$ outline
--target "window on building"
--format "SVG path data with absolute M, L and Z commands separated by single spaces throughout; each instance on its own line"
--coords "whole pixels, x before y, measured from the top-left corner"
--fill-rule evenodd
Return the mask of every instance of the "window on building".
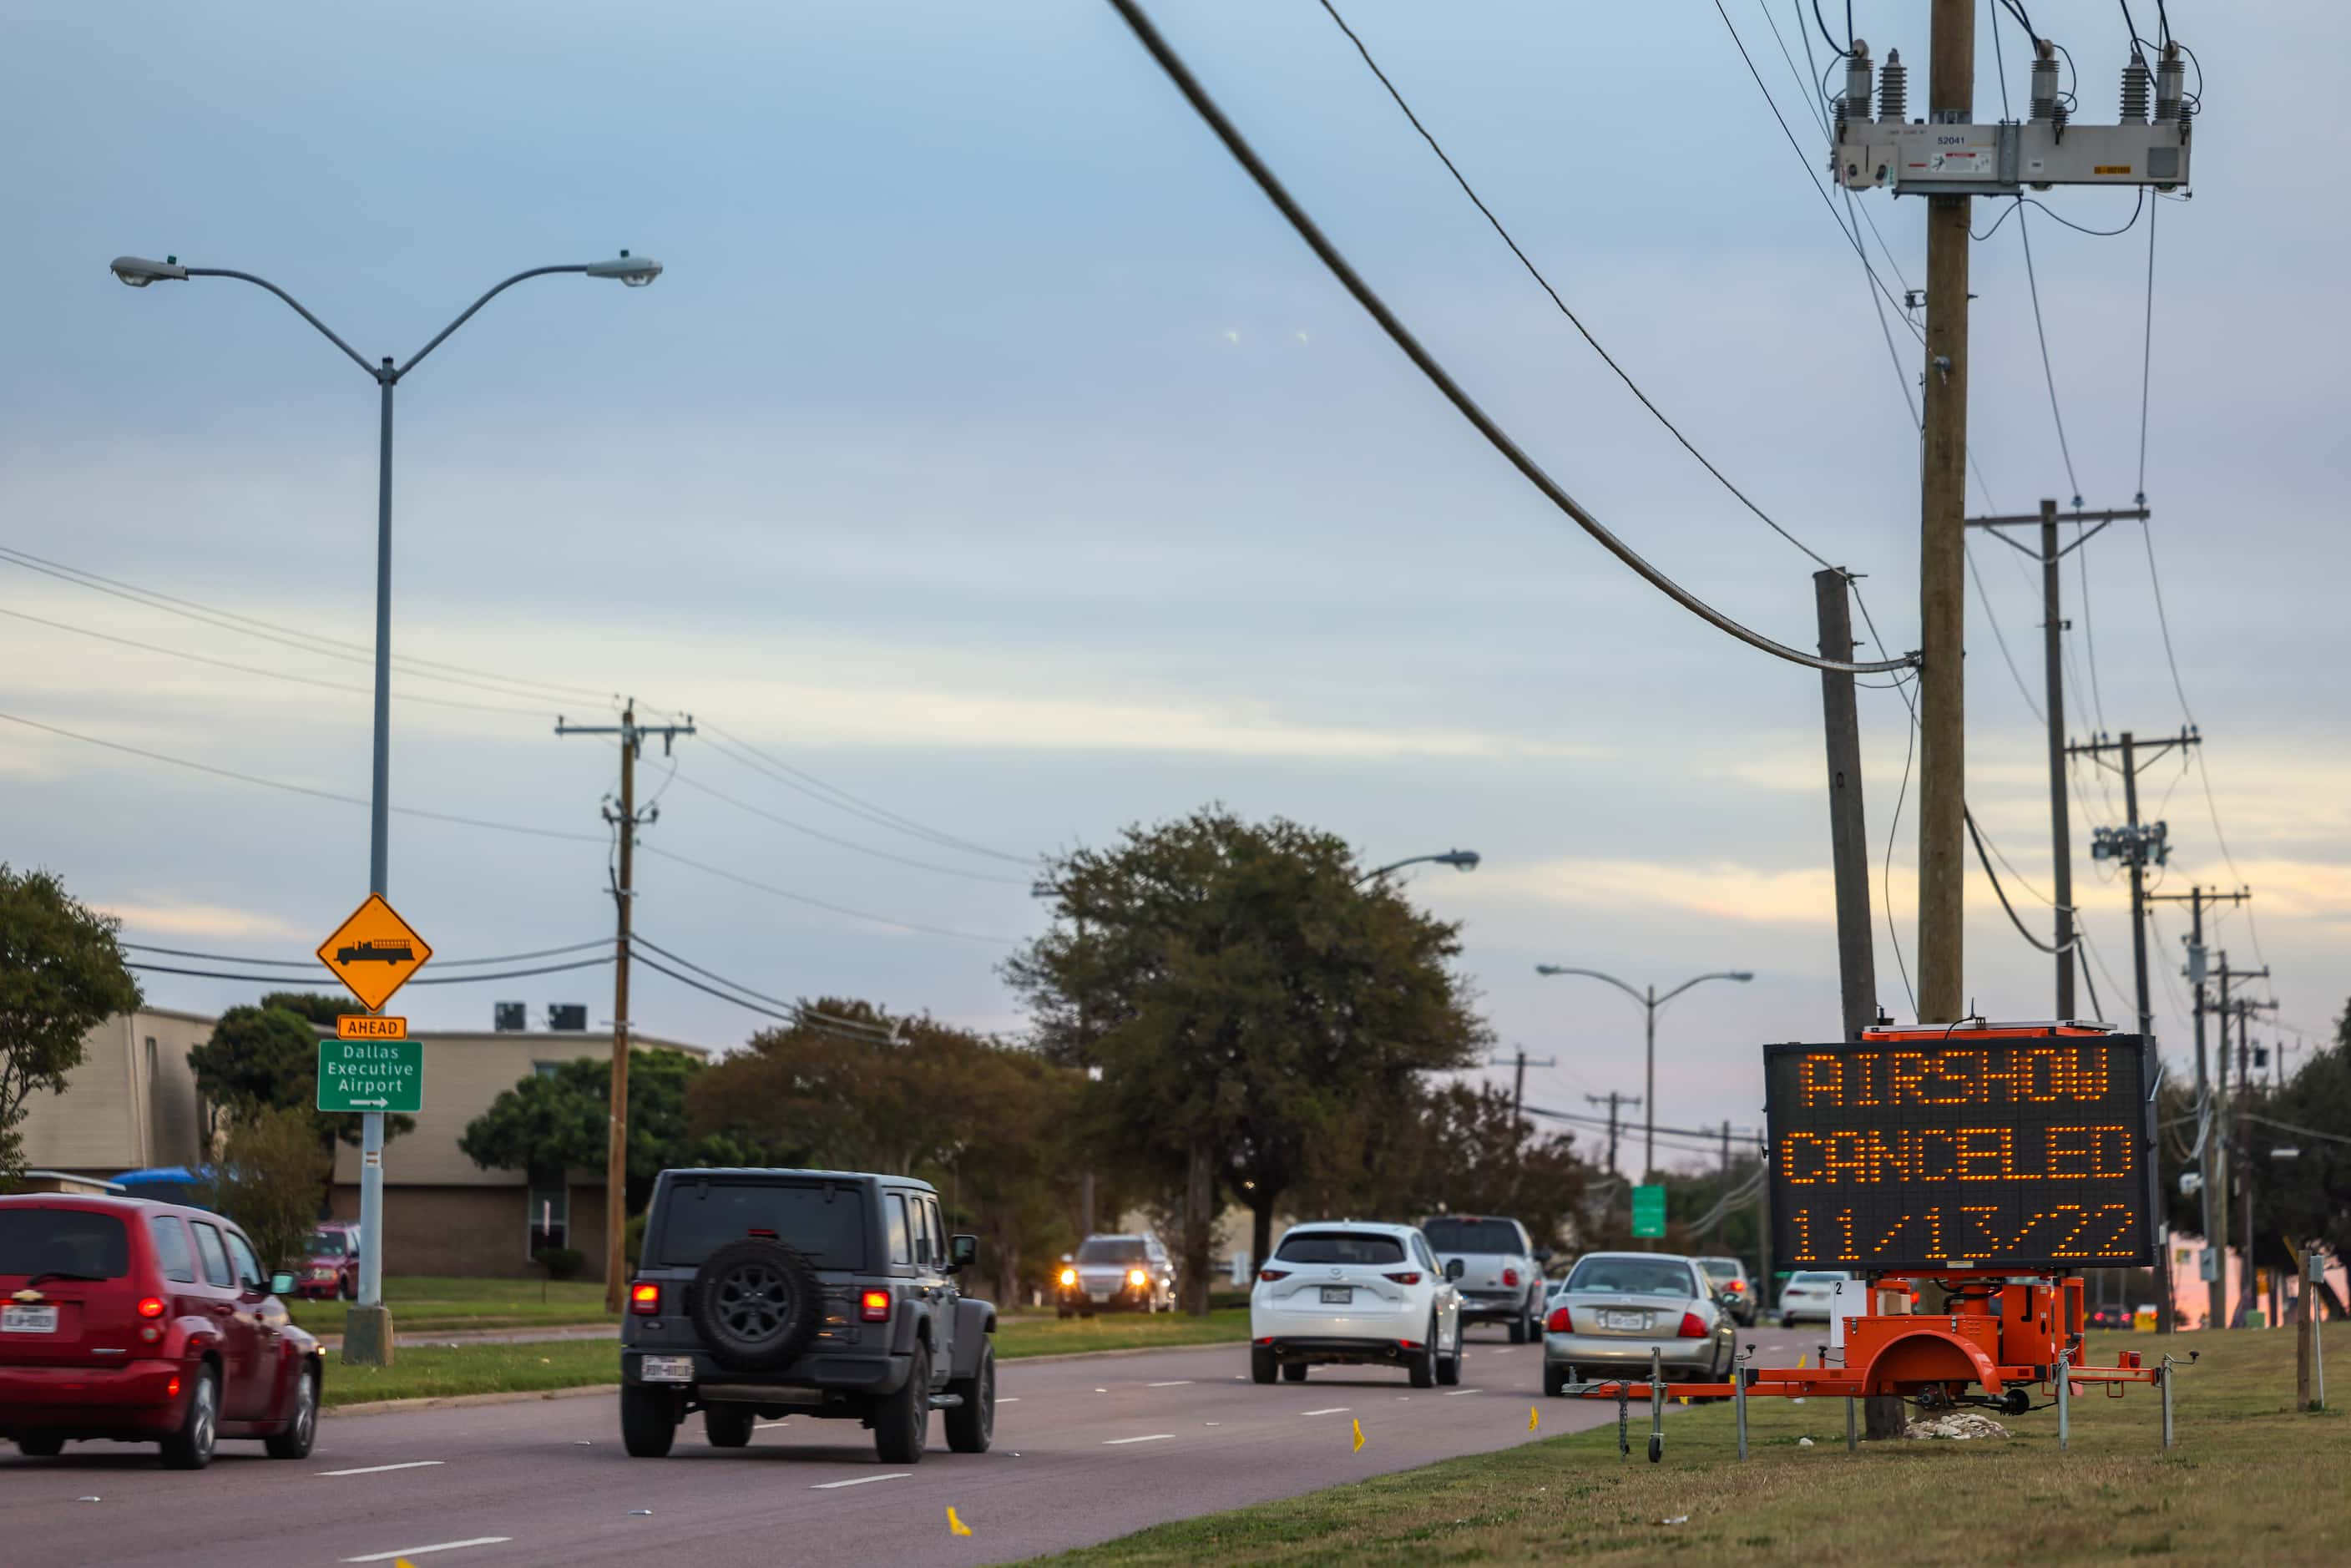
M 536 1076 L 543 1078 L 554 1077 L 559 1074 L 564 1065 L 562 1062 L 539 1061 L 533 1063 L 533 1071 Z
M 569 1185 L 561 1180 L 533 1181 L 528 1188 L 527 1235 L 527 1256 L 534 1257 L 544 1249 L 560 1249 L 568 1246 L 569 1218 Z

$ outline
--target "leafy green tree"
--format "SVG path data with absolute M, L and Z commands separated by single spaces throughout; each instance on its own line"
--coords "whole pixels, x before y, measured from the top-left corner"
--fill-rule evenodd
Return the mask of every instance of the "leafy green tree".
M 70 896 L 56 875 L 39 871 L 20 873 L 0 862 L 0 1191 L 10 1187 L 23 1168 L 21 1127 L 28 1097 L 37 1090 L 63 1092 L 67 1075 L 84 1057 L 84 1036 L 109 1016 L 135 1009 L 142 1001 L 140 988 L 125 964 L 116 939 L 120 921 L 89 909 Z
M 604 1170 L 609 1157 L 610 1060 L 584 1057 L 520 1080 L 468 1124 L 459 1138 L 459 1149 L 484 1169 L 513 1169 L 549 1177 L 571 1169 Z M 628 1213 L 641 1210 L 661 1169 L 695 1163 L 685 1113 L 688 1087 L 704 1068 L 698 1057 L 668 1049 L 634 1051 L 630 1061 L 628 1097 L 628 1151 L 624 1197 Z
M 318 1141 L 330 1155 L 337 1141 L 356 1145 L 361 1139 L 362 1117 L 357 1113 L 316 1111 L 318 1048 L 322 1025 L 304 1009 L 333 1000 L 294 993 L 272 993 L 258 1006 L 235 1006 L 223 1012 L 207 1041 L 190 1051 L 189 1061 L 199 1092 L 234 1124 L 237 1118 L 263 1109 L 298 1110 L 309 1117 Z M 414 1129 L 414 1118 L 394 1113 L 384 1119 L 387 1139 Z M 324 1025 L 330 1028 L 335 1013 L 328 1012 Z
M 349 996 L 308 992 L 285 991 L 264 994 L 258 1005 L 265 1009 L 280 1009 L 297 1014 L 315 1026 L 332 1028 L 340 1017 L 366 1011 L 363 1006 Z
M 2254 1210 L 2252 1256 L 2255 1266 L 2292 1270 L 2299 1249 L 2316 1242 L 2338 1259 L 2351 1257 L 2351 1004 L 2347 1004 L 2332 1043 L 2314 1049 L 2281 1089 L 2255 1090 L 2249 1125 Z M 2346 1303 L 2334 1301 L 2335 1314 L 2343 1316 Z M 2275 1152 L 2289 1146 L 2297 1152 L 2284 1158 Z
M 1256 1254 L 1266 1252 L 1276 1209 L 1312 1173 L 1332 1133 L 1367 1105 L 1402 1105 L 1420 1073 L 1467 1065 L 1488 1035 L 1452 963 L 1459 949 L 1458 927 L 1423 916 L 1385 882 L 1363 886 L 1353 855 L 1342 840 L 1280 820 L 1253 825 L 1214 805 L 1181 821 L 1130 829 L 1111 850 L 1077 852 L 1052 863 L 1057 924 L 1006 964 L 1005 975 L 1030 1005 L 1040 1047 L 1056 1061 L 1101 1071 L 1087 1093 L 1086 1125 L 1099 1154 L 1155 1173 L 1183 1215 L 1181 1249 L 1192 1311 L 1207 1311 L 1212 1227 L 1224 1191 L 1252 1209 Z
M 246 1230 L 266 1269 L 291 1268 L 299 1262 L 301 1247 L 316 1220 L 323 1190 L 333 1171 L 331 1154 L 320 1144 L 313 1119 L 298 1109 L 249 1105 L 233 1118 L 209 1184 L 212 1203 Z

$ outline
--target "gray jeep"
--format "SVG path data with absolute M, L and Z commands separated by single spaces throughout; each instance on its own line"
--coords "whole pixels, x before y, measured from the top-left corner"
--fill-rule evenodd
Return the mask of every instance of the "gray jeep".
M 977 1238 L 945 1234 L 935 1188 L 913 1178 L 833 1171 L 716 1168 L 664 1171 L 657 1176 L 622 1333 L 621 1417 L 624 1448 L 631 1457 L 665 1457 L 684 1417 L 698 1408 L 713 1448 L 745 1447 L 758 1419 L 794 1416 L 858 1419 L 873 1431 L 878 1457 L 887 1464 L 914 1464 L 925 1454 L 931 1411 L 942 1410 L 951 1449 L 983 1453 L 991 1442 L 996 1400 L 993 1304 L 961 1295 L 956 1275 L 976 1260 Z

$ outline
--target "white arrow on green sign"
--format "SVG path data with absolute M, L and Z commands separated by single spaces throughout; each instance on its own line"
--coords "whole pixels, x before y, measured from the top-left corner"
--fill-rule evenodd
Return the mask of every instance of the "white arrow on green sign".
M 421 1110 L 422 1071 L 422 1041 L 370 1040 L 320 1040 L 316 1103 L 318 1110 L 329 1112 L 416 1112 Z

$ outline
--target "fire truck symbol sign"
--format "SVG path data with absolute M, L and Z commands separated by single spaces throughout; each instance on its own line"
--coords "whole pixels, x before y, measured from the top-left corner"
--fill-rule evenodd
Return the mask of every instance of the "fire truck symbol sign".
M 317 956 L 360 1001 L 371 1010 L 379 1009 L 433 956 L 430 946 L 378 895 L 371 894 L 317 950 Z

